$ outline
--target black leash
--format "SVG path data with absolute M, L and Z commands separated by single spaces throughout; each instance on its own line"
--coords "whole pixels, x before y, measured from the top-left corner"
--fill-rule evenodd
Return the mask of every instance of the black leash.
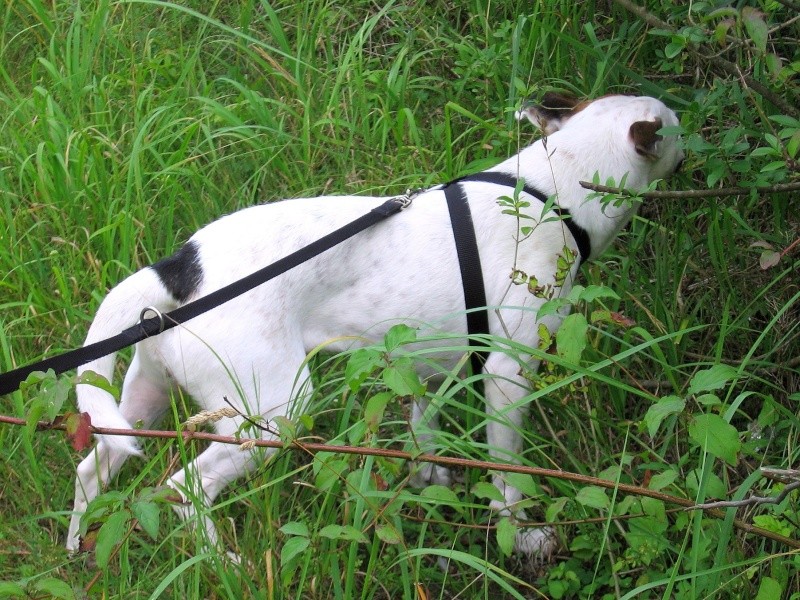
M 168 330 L 216 307 L 303 263 L 362 231 L 397 213 L 410 204 L 413 193 L 391 199 L 359 218 L 287 256 L 231 284 L 165 314 L 146 308 L 139 323 L 110 338 L 0 374 L 0 396 L 16 391 L 32 372 L 51 370 L 59 374 Z M 443 186 L 453 229 L 464 291 L 469 336 L 489 333 L 488 317 L 481 265 L 471 214 L 461 183 L 470 181 L 491 183 L 515 189 L 518 180 L 514 176 L 497 172 L 484 172 L 466 176 Z M 589 257 L 591 250 L 588 234 L 571 220 L 569 210 L 552 207 L 569 229 L 578 246 L 581 264 Z M 476 350 L 471 357 L 472 373 L 479 373 L 487 351 Z M 548 199 L 542 193 L 526 184 L 522 190 L 545 203 Z M 156 317 L 143 318 L 151 310 L 157 313 Z
M 148 318 L 110 338 L 0 374 L 0 396 L 17 390 L 21 384 L 32 372 L 52 370 L 59 374 L 111 353 L 133 345 L 148 337 L 160 334 L 242 294 L 320 254 L 362 231 L 399 212 L 411 202 L 411 194 L 389 200 L 357 219 L 285 257 L 239 280 L 168 313 Z M 143 316 L 150 309 L 144 309 Z
M 443 189 L 448 205 L 458 257 L 464 292 L 468 332 L 471 337 L 470 344 L 474 346 L 486 346 L 476 335 L 490 333 L 489 329 L 487 305 L 483 276 L 473 223 L 466 195 L 461 184 L 465 182 L 480 182 L 494 184 L 515 189 L 519 179 L 512 175 L 500 172 L 487 171 L 465 176 L 445 185 Z M 578 247 L 580 266 L 586 261 L 591 253 L 591 243 L 587 232 L 573 221 L 569 210 L 554 205 L 551 209 L 562 220 L 575 240 Z M 470 356 L 472 373 L 479 374 L 489 350 L 474 350 Z M 548 197 L 525 182 L 521 190 L 546 204 Z

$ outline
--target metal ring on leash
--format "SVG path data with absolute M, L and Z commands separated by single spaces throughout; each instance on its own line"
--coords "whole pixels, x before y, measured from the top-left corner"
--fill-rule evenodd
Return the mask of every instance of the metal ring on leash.
M 143 325 L 145 319 L 145 315 L 149 312 L 153 312 L 159 321 L 159 327 L 158 334 L 162 333 L 165 328 L 165 322 L 164 315 L 156 308 L 152 306 L 147 306 L 142 310 L 140 314 L 139 325 Z

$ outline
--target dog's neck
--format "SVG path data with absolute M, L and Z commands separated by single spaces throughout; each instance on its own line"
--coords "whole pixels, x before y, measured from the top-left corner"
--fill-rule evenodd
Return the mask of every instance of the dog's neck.
M 643 168 L 642 159 L 624 145 L 609 144 L 603 148 L 593 148 L 590 153 L 575 135 L 565 136 L 556 132 L 544 140 L 539 140 L 529 147 L 491 169 L 523 177 L 527 183 L 549 196 L 554 196 L 557 205 L 570 211 L 575 223 L 587 231 L 592 242 L 592 259 L 596 257 L 608 247 L 616 235 L 633 217 L 638 207 L 637 203 L 623 202 L 618 205 L 611 203 L 604 204 L 589 191 L 580 185 L 580 181 L 592 181 L 597 173 L 602 183 L 606 183 L 610 177 L 618 185 L 627 174 L 626 187 L 630 189 L 641 189 L 647 187 L 649 169 Z

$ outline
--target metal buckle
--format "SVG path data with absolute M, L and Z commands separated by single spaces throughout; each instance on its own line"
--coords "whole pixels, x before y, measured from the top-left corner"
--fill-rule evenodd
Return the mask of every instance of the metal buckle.
M 163 332 L 165 327 L 165 322 L 164 315 L 156 308 L 152 306 L 148 306 L 143 308 L 140 314 L 139 325 L 142 326 L 145 319 L 145 315 L 149 312 L 155 313 L 155 315 L 159 322 L 159 328 L 158 332 L 159 334 Z
M 403 195 L 395 197 L 394 199 L 400 206 L 401 210 L 402 210 L 408 207 L 412 204 L 413 199 L 425 190 L 421 188 L 409 188 Z

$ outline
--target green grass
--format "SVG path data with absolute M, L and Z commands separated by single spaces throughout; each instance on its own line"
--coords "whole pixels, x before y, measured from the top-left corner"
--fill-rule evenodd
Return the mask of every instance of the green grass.
M 767 185 L 796 180 L 800 124 L 694 54 L 690 43 L 706 43 L 707 54 L 720 52 L 796 106 L 799 26 L 784 7 L 763 7 L 770 40 L 763 46 L 757 14 L 715 13 L 702 2 L 692 7 L 652 4 L 655 14 L 676 28 L 670 37 L 654 33 L 631 14 L 603 3 L 452 2 L 202 2 L 23 0 L 4 4 L 0 21 L 0 371 L 82 344 L 88 322 L 106 291 L 131 272 L 170 253 L 199 226 L 241 207 L 286 197 L 328 193 L 393 193 L 487 167 L 533 139 L 512 120 L 523 99 L 554 86 L 587 96 L 632 90 L 661 97 L 681 112 L 688 154 L 687 167 L 670 188 Z M 225 541 L 247 560 L 238 568 L 204 551 L 198 539 L 159 502 L 156 538 L 108 517 L 142 509 L 150 489 L 200 450 L 198 445 L 147 441 L 148 460 L 127 466 L 107 496 L 104 522 L 120 543 L 104 567 L 87 556 L 69 557 L 63 548 L 78 455 L 58 433 L 27 435 L 20 429 L 0 425 L 0 579 L 0 596 L 25 587 L 33 598 L 86 597 L 259 598 L 800 598 L 798 551 L 735 528 L 734 517 L 793 537 L 800 518 L 795 494 L 778 504 L 727 512 L 724 519 L 552 478 L 525 481 L 533 519 L 558 522 L 563 547 L 547 565 L 532 565 L 498 550 L 482 493 L 488 474 L 469 468 L 453 492 L 409 489 L 406 464 L 386 459 L 280 452 L 255 476 L 232 487 L 211 510 Z M 787 249 L 798 237 L 798 216 L 791 194 L 753 194 L 738 197 L 646 202 L 636 220 L 604 258 L 583 268 L 583 285 L 606 285 L 618 295 L 576 306 L 590 321 L 580 365 L 552 356 L 533 382 L 522 464 L 563 469 L 696 499 L 776 495 L 783 485 L 758 477 L 758 467 L 792 468 L 797 464 L 800 334 L 796 247 L 771 268 L 759 268 L 762 253 Z M 365 426 L 364 408 L 382 384 L 377 372 L 353 395 L 344 374 L 345 357 L 314 357 L 313 438 L 341 443 L 412 448 L 405 403 L 390 401 L 377 430 Z M 483 416 L 455 376 L 426 393 L 446 410 L 436 448 L 442 454 L 487 459 Z M 703 423 L 737 444 L 731 460 L 713 443 L 705 453 L 696 429 Z M 40 400 L 31 392 L 2 398 L 2 413 L 25 417 Z M 169 429 L 194 412 L 188 399 L 177 398 Z M 725 49 L 708 37 L 726 18 L 732 23 Z M 630 324 L 590 319 L 597 309 L 626 316 Z M 654 425 L 651 406 L 679 406 Z

